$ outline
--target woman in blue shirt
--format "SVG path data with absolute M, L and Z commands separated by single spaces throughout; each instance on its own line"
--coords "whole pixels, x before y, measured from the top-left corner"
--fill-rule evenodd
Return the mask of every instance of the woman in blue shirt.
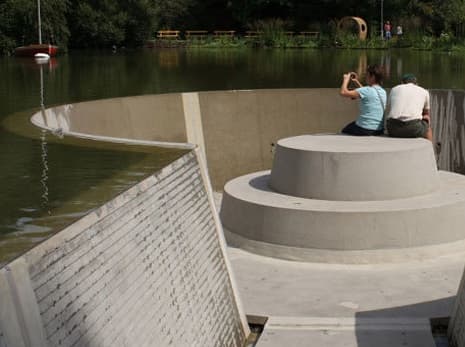
M 359 136 L 382 135 L 384 130 L 384 113 L 387 97 L 385 90 L 381 86 L 384 76 L 384 69 L 378 65 L 372 65 L 367 67 L 366 80 L 368 86 L 364 86 L 359 82 L 357 74 L 353 72 L 349 73 L 343 75 L 343 81 L 341 86 L 340 95 L 354 99 L 360 99 L 359 104 L 360 113 L 358 117 L 355 121 L 350 123 L 342 129 L 342 133 Z M 349 90 L 348 86 L 351 80 L 360 87 L 354 90 Z

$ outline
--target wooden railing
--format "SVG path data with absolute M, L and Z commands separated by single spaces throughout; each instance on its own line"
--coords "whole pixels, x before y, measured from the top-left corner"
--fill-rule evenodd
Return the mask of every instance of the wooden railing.
M 297 33 L 292 31 L 286 31 L 283 33 L 287 36 L 292 36 L 296 35 L 301 37 L 319 39 L 321 33 L 317 31 L 301 31 Z M 207 37 L 209 33 L 207 30 L 185 30 L 185 39 L 203 39 Z M 161 30 L 157 32 L 157 38 L 164 39 L 168 39 L 172 38 L 176 39 L 180 38 L 181 31 L 177 30 Z M 216 37 L 234 37 L 236 32 L 237 31 L 231 30 L 215 30 L 212 34 Z M 247 38 L 256 38 L 260 36 L 264 32 L 258 31 L 246 31 L 244 37 Z
M 207 37 L 208 35 L 208 31 L 204 30 L 187 30 L 186 32 L 185 30 L 185 35 L 186 39 L 202 39 Z
M 299 35 L 300 36 L 311 38 L 313 38 L 318 39 L 320 35 L 320 32 L 314 31 L 301 31 Z
M 246 31 L 244 37 L 249 38 L 255 38 L 261 35 L 263 33 L 259 31 Z
M 215 36 L 220 37 L 234 37 L 235 33 L 235 31 L 231 30 L 216 30 L 213 32 Z
M 161 30 L 157 32 L 157 38 L 163 38 L 161 39 L 170 38 L 179 38 L 180 31 L 178 30 Z

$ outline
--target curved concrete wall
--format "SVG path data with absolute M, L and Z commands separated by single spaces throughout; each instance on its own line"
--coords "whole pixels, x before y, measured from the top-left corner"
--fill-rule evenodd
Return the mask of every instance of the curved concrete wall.
M 229 179 L 254 171 L 270 168 L 272 162 L 271 143 L 276 143 L 280 138 L 303 134 L 325 132 L 336 132 L 345 124 L 354 119 L 358 111 L 357 103 L 339 96 L 337 89 L 277 89 L 267 90 L 215 91 L 209 92 L 151 95 L 128 97 L 79 103 L 50 108 L 33 116 L 34 124 L 51 129 L 59 129 L 64 133 L 70 133 L 75 136 L 98 137 L 103 140 L 121 141 L 121 138 L 142 141 L 161 141 L 160 145 L 174 145 L 167 142 L 186 142 L 198 144 L 208 159 L 209 172 L 215 189 L 220 190 Z
M 163 94 L 126 97 L 85 102 L 59 106 L 47 109 L 44 117 L 40 112 L 33 116 L 34 124 L 52 129 L 61 128 L 62 132 L 138 140 L 176 142 L 189 142 L 188 126 L 189 118 L 194 116 L 191 108 L 197 107 L 201 117 L 205 132 L 212 134 L 211 127 L 214 127 L 220 136 L 242 132 L 244 138 L 249 134 L 257 134 L 257 129 L 266 133 L 276 131 L 276 124 L 282 125 L 285 129 L 280 129 L 276 135 L 279 138 L 283 137 L 283 130 L 291 135 L 298 133 L 333 131 L 346 121 L 353 119 L 357 112 L 357 103 L 339 97 L 334 89 L 278 89 L 274 90 L 250 90 Z M 197 104 L 188 97 L 194 94 L 198 99 Z
M 53 129 L 60 128 L 65 132 L 72 132 L 78 136 L 98 135 L 113 138 L 122 138 L 143 141 L 160 141 L 163 146 L 170 142 L 182 143 L 187 142 L 198 144 L 206 154 L 211 178 L 215 189 L 221 190 L 226 182 L 235 177 L 252 172 L 269 169 L 272 163 L 271 144 L 282 138 L 304 134 L 334 132 L 356 117 L 358 110 L 357 102 L 340 97 L 336 88 L 323 89 L 283 89 L 261 90 L 222 91 L 135 96 L 79 103 L 49 108 L 33 117 L 36 125 L 49 127 Z M 441 169 L 465 173 L 465 91 L 431 90 L 432 119 L 435 138 L 442 143 L 439 165 Z
M 184 117 L 181 94 L 166 94 L 153 96 L 139 96 L 109 99 L 64 105 L 50 108 L 41 113 L 35 114 L 32 119 L 34 124 L 52 129 L 60 129 L 64 133 L 72 133 L 93 136 L 98 136 L 138 140 L 168 142 L 187 142 L 184 124 Z

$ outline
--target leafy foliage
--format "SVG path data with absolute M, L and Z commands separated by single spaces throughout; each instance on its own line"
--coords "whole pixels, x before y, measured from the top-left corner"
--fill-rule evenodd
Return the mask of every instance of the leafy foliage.
M 365 19 L 369 25 L 370 40 L 364 45 L 368 47 L 388 46 L 393 44 L 376 41 L 381 27 L 381 2 L 377 0 L 368 0 L 361 2 L 356 0 L 157 0 L 42 0 L 42 29 L 44 41 L 56 43 L 63 47 L 88 47 L 135 46 L 140 45 L 146 40 L 154 37 L 156 31 L 162 29 L 185 30 L 234 30 L 238 31 L 261 27 L 264 33 L 259 44 L 264 46 L 283 47 L 295 46 L 310 47 L 317 45 L 314 41 L 294 38 L 285 35 L 285 31 L 320 31 L 325 38 L 325 42 L 334 42 L 335 25 L 338 19 L 344 16 L 359 16 Z M 402 25 L 406 38 L 404 42 L 410 42 L 418 38 L 424 47 L 430 46 L 429 42 L 423 41 L 423 37 L 433 37 L 435 42 L 431 46 L 452 47 L 465 39 L 465 0 L 385 0 L 383 10 L 385 20 L 389 20 L 395 25 Z M 0 0 L 0 51 L 8 52 L 15 46 L 37 42 L 37 17 L 36 0 Z M 357 42 L 350 42 L 350 37 L 338 37 L 339 41 L 345 40 L 347 46 L 362 45 Z M 446 37 L 441 38 L 440 34 L 448 34 L 446 43 Z

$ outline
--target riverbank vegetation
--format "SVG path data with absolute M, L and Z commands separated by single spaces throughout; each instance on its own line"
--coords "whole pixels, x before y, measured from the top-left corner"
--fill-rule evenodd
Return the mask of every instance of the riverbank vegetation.
M 333 46 L 344 48 L 372 48 L 407 47 L 465 52 L 465 5 L 462 0 L 396 0 L 384 1 L 384 20 L 390 20 L 393 25 L 393 33 L 398 25 L 402 26 L 404 35 L 386 42 L 381 36 L 380 0 L 359 1 L 353 0 L 135 0 L 41 0 L 43 38 L 45 42 L 55 43 L 64 48 L 93 48 L 142 46 L 146 40 L 154 39 L 158 30 L 168 29 L 184 31 L 189 30 L 235 30 L 237 38 L 216 37 L 187 41 L 187 45 L 211 47 L 234 47 L 247 46 L 293 48 L 313 48 Z M 10 53 L 17 46 L 37 42 L 36 0 L 2 0 L 0 4 L 0 53 Z M 361 43 L 352 32 L 337 32 L 337 20 L 345 16 L 358 16 L 364 18 L 368 25 L 368 39 Z M 318 32 L 318 37 L 307 37 L 300 32 Z M 255 31 L 261 33 L 255 37 L 246 37 L 246 31 Z

